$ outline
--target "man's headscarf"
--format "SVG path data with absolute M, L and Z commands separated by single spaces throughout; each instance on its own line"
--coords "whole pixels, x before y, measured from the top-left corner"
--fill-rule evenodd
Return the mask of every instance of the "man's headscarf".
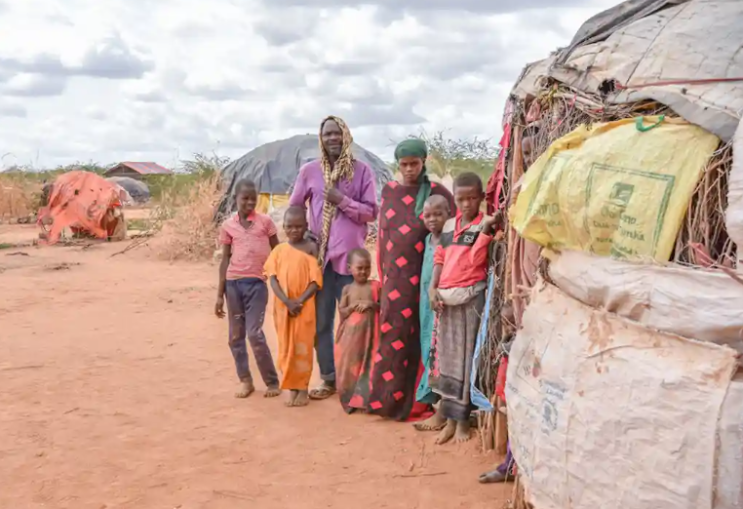
M 403 157 L 415 157 L 423 160 L 423 167 L 417 181 L 419 187 L 416 198 L 415 210 L 417 217 L 422 214 L 424 205 L 431 193 L 431 183 L 427 173 L 427 168 L 425 164 L 428 153 L 426 144 L 422 139 L 412 138 L 403 141 L 398 144 L 395 150 L 395 158 L 398 163 Z
M 334 116 L 329 116 L 321 122 L 319 138 L 322 170 L 324 181 L 325 189 L 332 189 L 342 179 L 352 180 L 354 175 L 354 159 L 351 150 L 353 139 L 349 129 L 343 120 Z M 342 146 L 340 155 L 333 166 L 322 141 L 322 129 L 328 121 L 336 122 L 342 133 Z M 323 219 L 318 258 L 320 265 L 324 265 L 331 225 L 338 207 L 326 200 L 323 205 Z

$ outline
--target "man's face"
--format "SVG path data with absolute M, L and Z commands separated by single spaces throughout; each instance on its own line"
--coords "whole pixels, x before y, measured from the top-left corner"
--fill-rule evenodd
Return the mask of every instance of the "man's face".
M 322 143 L 328 155 L 332 157 L 339 157 L 341 154 L 343 143 L 343 135 L 342 131 L 336 122 L 332 120 L 328 120 L 324 125 L 321 132 Z

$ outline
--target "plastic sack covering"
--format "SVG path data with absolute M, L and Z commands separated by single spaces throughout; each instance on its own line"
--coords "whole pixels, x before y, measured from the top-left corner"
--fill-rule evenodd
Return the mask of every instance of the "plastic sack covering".
M 740 455 L 743 430 L 732 423 L 743 413 L 740 384 L 730 382 L 736 367 L 735 351 L 726 347 L 690 340 L 648 329 L 607 312 L 590 308 L 565 295 L 557 288 L 540 281 L 535 288 L 521 328 L 510 351 L 506 388 L 510 444 L 525 486 L 526 498 L 537 509 L 733 509 L 740 498 L 740 482 L 743 477 L 743 464 L 730 461 Z
M 47 239 L 49 244 L 53 244 L 58 241 L 62 232 L 65 228 L 70 227 L 84 231 L 100 238 L 106 238 L 109 234 L 107 222 L 107 212 L 115 207 L 120 207 L 119 196 L 116 185 L 93 173 L 82 171 L 73 171 L 60 175 L 54 182 L 47 206 L 40 209 L 38 217 L 38 224 L 42 226 L 47 218 L 53 220 Z
M 743 106 L 743 61 L 740 57 L 740 48 L 743 41 L 743 2 L 732 0 L 629 0 L 605 11 L 587 21 L 576 34 L 570 46 L 539 62 L 527 66 L 512 93 L 521 98 L 538 94 L 542 77 L 549 77 L 583 92 L 600 95 L 606 104 L 623 104 L 649 99 L 667 105 L 679 115 L 728 142 L 739 124 Z
M 743 285 L 723 272 L 688 268 L 678 265 L 646 265 L 594 256 L 585 253 L 564 251 L 560 254 L 544 253 L 550 260 L 548 271 L 551 279 L 559 288 L 570 296 L 591 307 L 608 311 L 647 327 L 668 333 L 729 346 L 743 355 Z
M 518 199 L 510 211 L 512 224 L 520 235 L 543 246 L 558 249 L 584 250 L 600 255 L 621 258 L 651 258 L 667 262 L 673 249 L 679 228 L 704 167 L 719 144 L 718 138 L 702 129 L 683 121 L 646 117 L 640 127 L 631 119 L 595 125 L 592 130 L 583 126 L 554 142 L 526 173 Z

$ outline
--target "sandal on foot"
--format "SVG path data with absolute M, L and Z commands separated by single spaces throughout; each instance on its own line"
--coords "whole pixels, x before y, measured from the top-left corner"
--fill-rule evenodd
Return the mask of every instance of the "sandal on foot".
M 497 470 L 494 470 L 480 475 L 479 479 L 479 483 L 484 484 L 500 484 L 505 483 L 513 479 L 513 478 L 506 475 Z
M 309 398 L 313 400 L 324 400 L 329 398 L 336 393 L 336 387 L 325 384 L 323 384 L 309 392 Z

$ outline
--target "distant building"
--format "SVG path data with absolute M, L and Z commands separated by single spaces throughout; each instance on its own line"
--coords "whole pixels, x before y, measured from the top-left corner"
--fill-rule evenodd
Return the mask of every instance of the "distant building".
M 156 175 L 173 175 L 172 171 L 153 162 L 122 162 L 115 166 L 105 172 L 105 177 L 128 177 L 137 179 L 141 179 L 143 176 Z

